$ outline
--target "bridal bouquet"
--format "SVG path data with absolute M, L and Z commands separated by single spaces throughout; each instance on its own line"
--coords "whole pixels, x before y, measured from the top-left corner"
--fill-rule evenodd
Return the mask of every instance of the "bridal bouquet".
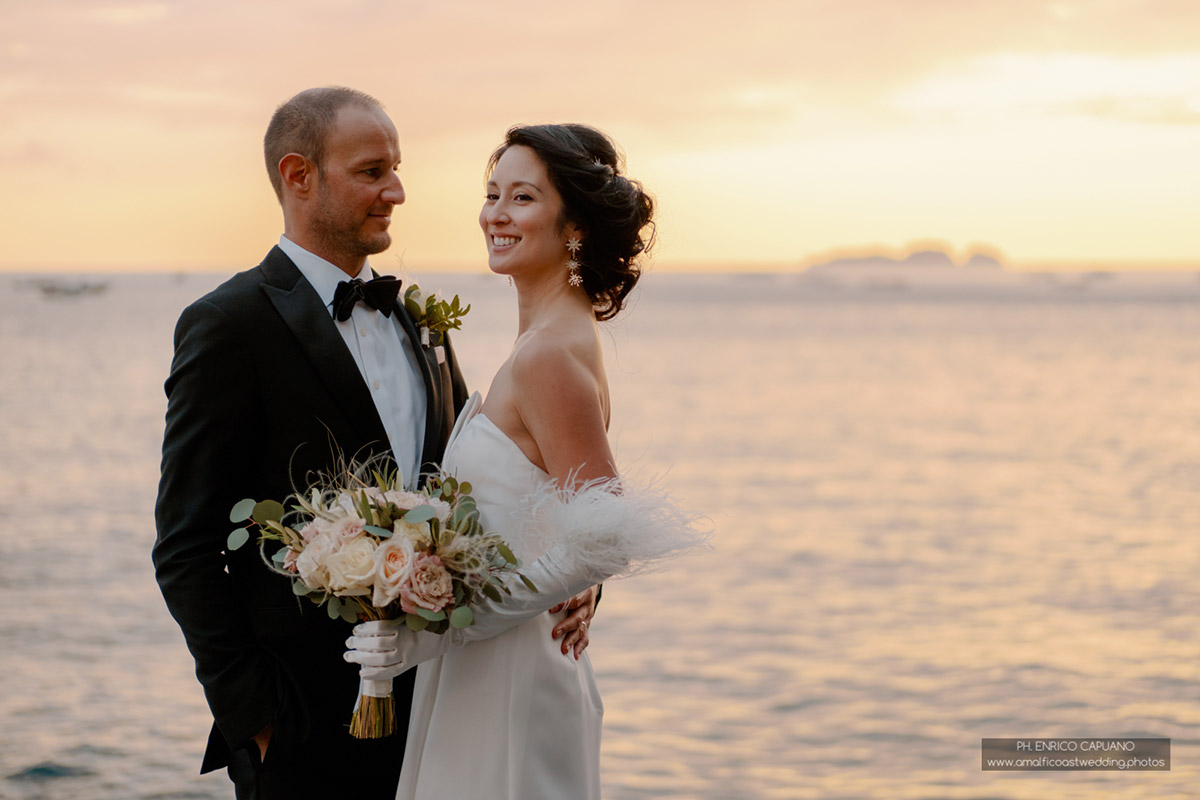
M 450 628 L 466 628 L 475 622 L 471 606 L 481 594 L 497 602 L 510 593 L 504 582 L 507 575 L 517 575 L 534 592 L 537 588 L 517 570 L 517 559 L 500 536 L 483 530 L 469 484 L 448 476 L 434 478 L 418 493 L 397 488 L 396 473 L 351 467 L 335 481 L 326 481 L 288 499 L 294 503 L 290 512 L 279 501 L 246 499 L 236 504 L 230 514 L 230 522 L 246 524 L 228 535 L 228 550 L 236 550 L 250 541 L 250 527 L 256 527 L 264 560 L 271 569 L 292 579 L 294 593 L 324 607 L 331 618 L 349 621 L 402 619 L 411 630 L 444 633 Z M 364 681 L 349 730 L 357 738 L 381 738 L 397 731 L 390 681 Z M 268 556 L 267 547 L 271 541 L 283 545 Z

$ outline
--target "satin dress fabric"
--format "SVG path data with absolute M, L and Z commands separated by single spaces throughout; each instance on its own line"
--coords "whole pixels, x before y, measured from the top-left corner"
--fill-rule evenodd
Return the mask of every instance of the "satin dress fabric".
M 472 643 L 418 666 L 405 754 L 397 795 L 400 800 L 444 800 L 448 798 L 487 797 L 491 800 L 548 800 L 601 798 L 599 763 L 603 707 L 587 652 L 578 660 L 561 652 L 561 640 L 552 639 L 551 630 L 567 613 L 544 614 L 488 640 Z M 533 562 L 552 542 L 523 541 L 518 521 L 521 499 L 551 479 L 481 412 L 482 399 L 475 393 L 461 413 L 444 457 L 443 470 L 471 484 L 484 529 L 500 532 L 522 563 Z

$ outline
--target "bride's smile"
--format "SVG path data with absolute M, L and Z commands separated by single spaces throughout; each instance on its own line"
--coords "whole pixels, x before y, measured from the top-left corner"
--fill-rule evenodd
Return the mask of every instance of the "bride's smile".
M 527 146 L 515 146 L 508 149 L 498 160 L 487 184 L 485 201 L 480 213 L 479 222 L 487 244 L 490 268 L 496 273 L 510 276 L 517 280 L 550 271 L 561 273 L 568 256 L 565 243 L 576 231 L 575 226 L 563 220 L 563 201 L 540 158 Z

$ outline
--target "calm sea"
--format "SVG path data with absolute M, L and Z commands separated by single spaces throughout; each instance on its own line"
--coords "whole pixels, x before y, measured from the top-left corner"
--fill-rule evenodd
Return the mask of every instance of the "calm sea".
M 603 765 L 607 798 L 833 798 L 1014 800 L 1199 797 L 1200 784 L 1200 281 L 1186 276 L 1165 287 L 1142 282 L 1039 283 L 1017 290 L 818 285 L 789 276 L 650 275 L 629 314 L 607 328 L 615 450 L 630 472 L 660 473 L 685 503 L 708 512 L 717 529 L 713 550 L 688 556 L 667 572 L 608 585 L 590 648 L 607 705 Z M 104 276 L 106 292 L 78 297 L 47 296 L 23 276 L 0 276 L 0 771 L 0 798 L 230 798 L 225 776 L 196 774 L 210 721 L 183 642 L 156 589 L 149 559 L 172 327 L 181 307 L 219 281 L 217 275 Z M 981 737 L 1171 737 L 1173 764 L 1170 772 L 981 772 Z M 511 289 L 490 275 L 422 276 L 427 287 L 458 291 L 474 306 L 457 346 L 470 384 L 482 390 L 507 351 L 515 329 Z

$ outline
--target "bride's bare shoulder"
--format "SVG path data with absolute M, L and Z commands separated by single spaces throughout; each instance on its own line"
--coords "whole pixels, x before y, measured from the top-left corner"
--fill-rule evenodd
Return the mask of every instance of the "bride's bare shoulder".
M 581 411 L 594 409 L 602 420 L 607 420 L 607 383 L 604 371 L 602 349 L 594 326 L 560 325 L 546 327 L 530 333 L 514 352 L 511 367 L 519 405 L 523 416 L 530 412 L 538 416 L 565 408 Z
M 526 334 L 513 353 L 512 364 L 514 375 L 521 382 L 532 380 L 539 383 L 544 379 L 556 376 L 564 378 L 586 378 L 593 383 L 602 377 L 602 355 L 600 343 L 594 328 L 578 325 L 561 324 L 548 326 Z

